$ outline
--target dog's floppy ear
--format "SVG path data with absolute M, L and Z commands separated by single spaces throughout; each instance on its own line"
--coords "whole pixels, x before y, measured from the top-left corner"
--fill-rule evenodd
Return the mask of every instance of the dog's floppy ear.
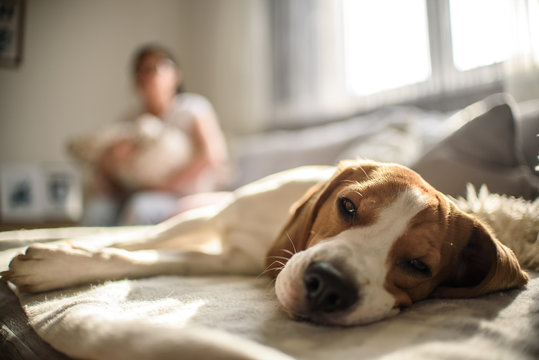
M 277 276 L 285 262 L 279 259 L 290 258 L 291 254 L 295 254 L 297 252 L 305 249 L 316 214 L 316 209 L 319 205 L 321 196 L 327 187 L 328 181 L 319 183 L 310 188 L 302 197 L 291 206 L 290 210 L 291 214 L 287 222 L 266 255 L 265 265 L 269 276 L 273 278 Z
M 462 214 L 466 222 L 471 222 L 471 234 L 457 256 L 456 265 L 453 273 L 449 279 L 433 293 L 433 296 L 453 298 L 458 297 L 474 297 L 495 291 L 521 287 L 527 283 L 529 277 L 522 269 L 513 251 L 501 243 L 490 230 L 477 219 L 468 215 Z

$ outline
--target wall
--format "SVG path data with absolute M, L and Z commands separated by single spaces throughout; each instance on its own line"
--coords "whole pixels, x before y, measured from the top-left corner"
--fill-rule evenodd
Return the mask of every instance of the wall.
M 201 0 L 185 2 L 184 7 L 185 14 L 195 15 L 184 18 L 183 30 L 189 31 L 186 35 L 187 43 L 183 49 L 181 55 L 186 72 L 191 77 L 186 81 L 187 90 L 201 93 L 209 97 L 216 108 L 225 129 L 229 134 L 240 134 L 254 131 L 262 127 L 267 119 L 270 67 L 267 25 L 267 1 L 263 0 Z
M 195 1 L 159 0 L 155 1 L 133 0 L 101 0 L 83 1 L 61 0 L 27 0 L 23 63 L 16 69 L 0 69 L 0 163 L 29 162 L 67 162 L 64 144 L 71 136 L 89 131 L 121 117 L 136 101 L 128 70 L 131 54 L 140 44 L 157 40 L 177 54 L 185 73 L 186 85 L 189 91 L 198 92 L 208 97 L 215 106 L 227 135 L 249 132 L 263 125 L 265 109 L 266 68 L 264 50 L 265 36 L 265 0 L 199 0 Z

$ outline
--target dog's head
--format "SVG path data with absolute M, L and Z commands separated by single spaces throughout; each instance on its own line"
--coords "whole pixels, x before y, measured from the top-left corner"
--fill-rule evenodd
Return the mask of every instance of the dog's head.
M 526 285 L 528 279 L 511 250 L 500 243 L 486 226 L 477 219 L 462 212 L 446 197 L 423 180 L 418 174 L 403 166 L 365 161 L 348 161 L 341 163 L 331 179 L 314 187 L 294 206 L 291 217 L 267 255 L 266 264 L 270 269 L 282 256 L 291 257 L 282 268 L 271 270 L 270 275 L 276 278 L 276 292 L 279 302 L 292 317 L 307 319 L 317 323 L 341 325 L 365 324 L 396 314 L 400 309 L 429 296 L 448 297 L 473 297 L 493 291 Z

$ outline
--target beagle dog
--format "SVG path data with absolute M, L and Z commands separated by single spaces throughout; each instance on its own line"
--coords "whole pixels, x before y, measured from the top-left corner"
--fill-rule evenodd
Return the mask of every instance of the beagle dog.
M 397 314 L 400 309 L 427 297 L 472 297 L 499 290 L 525 286 L 528 279 L 512 251 L 501 243 L 484 223 L 458 209 L 451 200 L 428 184 L 414 171 L 399 165 L 357 160 L 341 162 L 338 167 L 303 167 L 272 175 L 236 190 L 222 204 L 189 211 L 153 227 L 136 241 L 114 247 L 91 249 L 68 245 L 33 245 L 12 260 L 7 271 L 1 273 L 3 279 L 14 283 L 20 291 L 39 292 L 93 282 L 168 274 L 185 275 L 218 274 L 258 274 L 264 272 L 274 279 L 276 296 L 282 307 L 291 317 L 328 325 L 353 325 L 369 323 Z M 204 247 L 202 241 L 215 238 L 220 249 Z

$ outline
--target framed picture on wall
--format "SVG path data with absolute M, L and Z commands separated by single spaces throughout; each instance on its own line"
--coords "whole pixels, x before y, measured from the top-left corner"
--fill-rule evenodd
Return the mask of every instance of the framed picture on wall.
M 0 67 L 15 67 L 20 64 L 22 59 L 23 37 L 23 29 L 25 4 L 24 0 L 0 0 Z

